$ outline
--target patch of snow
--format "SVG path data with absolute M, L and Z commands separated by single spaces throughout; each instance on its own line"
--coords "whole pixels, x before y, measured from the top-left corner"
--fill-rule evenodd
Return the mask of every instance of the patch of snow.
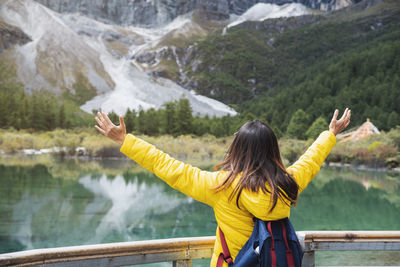
M 136 33 L 141 36 L 144 40 L 144 44 L 137 46 L 132 46 L 129 54 L 134 55 L 144 50 L 150 49 L 154 47 L 167 35 L 172 32 L 177 31 L 182 34 L 184 33 L 184 29 L 187 29 L 188 25 L 193 25 L 193 23 L 189 17 L 189 14 L 183 15 L 177 17 L 173 21 L 166 25 L 161 27 L 153 28 L 144 28 L 133 26 L 126 27 L 127 29 Z
M 38 155 L 43 154 L 47 152 L 47 153 L 49 152 L 48 149 L 42 149 L 38 150 L 34 149 L 24 149 L 21 151 L 25 154 L 30 155 Z
M 185 77 L 183 73 L 183 66 L 176 52 L 176 48 L 177 47 L 173 46 L 171 48 L 175 57 L 175 60 L 177 64 L 179 72 L 179 81 L 181 84 L 184 80 L 184 76 Z
M 65 147 L 52 147 L 54 148 L 36 149 L 22 149 L 21 152 L 27 155 L 39 155 L 53 153 L 67 152 L 67 148 Z
M 281 5 L 261 3 L 258 3 L 246 11 L 245 13 L 238 17 L 233 17 L 234 20 L 226 27 L 229 28 L 235 26 L 246 21 L 261 21 L 272 18 L 286 17 L 299 16 L 313 13 L 311 9 L 301 4 L 293 3 Z
M 226 115 L 230 115 L 233 116 L 237 114 L 237 112 L 231 108 L 224 104 L 214 99 L 206 97 L 202 95 L 196 94 L 196 92 L 195 91 L 191 91 L 191 93 L 195 99 L 219 111 L 226 114 Z
M 338 10 L 351 5 L 353 4 L 353 1 L 351 0 L 338 0 L 338 2 L 337 0 L 333 6 L 332 5 L 332 10 Z M 321 10 L 323 10 L 322 7 Z M 327 9 L 324 10 L 327 11 Z

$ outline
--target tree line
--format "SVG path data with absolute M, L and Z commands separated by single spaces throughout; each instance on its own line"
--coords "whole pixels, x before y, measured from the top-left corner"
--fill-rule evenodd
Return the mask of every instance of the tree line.
M 218 137 L 230 135 L 234 130 L 234 122 L 236 118 L 231 116 L 215 117 L 193 115 L 189 100 L 185 98 L 178 99 L 180 100 L 165 103 L 161 108 L 157 110 L 153 108 L 146 110 L 141 109 L 138 111 L 128 109 L 123 117 L 127 128 L 127 132 L 131 132 L 139 134 L 152 135 L 152 136 L 166 134 L 175 136 L 189 134 L 200 136 L 206 134 L 210 134 Z M 118 115 L 114 112 L 110 112 L 108 115 L 113 122 L 118 125 L 119 121 Z
M 59 128 L 65 129 L 77 127 L 84 127 L 88 126 L 92 127 L 95 123 L 93 115 L 78 110 L 76 106 L 65 100 L 60 99 L 54 95 L 46 91 L 35 91 L 30 95 L 20 88 L 12 88 L 15 90 L 0 90 L 0 128 L 6 129 L 13 128 L 18 130 L 23 129 L 30 129 L 38 131 L 47 131 Z M 128 132 L 153 136 L 165 134 L 176 136 L 180 135 L 189 134 L 200 136 L 206 134 L 210 134 L 218 137 L 230 135 L 234 130 L 236 118 L 230 116 L 216 117 L 193 115 L 189 100 L 184 97 L 176 101 L 165 103 L 162 108 L 157 110 L 153 108 L 146 110 L 141 109 L 138 111 L 128 109 L 124 115 L 124 118 Z M 119 120 L 118 115 L 114 112 L 110 112 L 108 115 L 115 124 L 119 124 Z M 98 111 L 93 111 L 94 115 Z
M 71 120 L 68 121 L 64 104 L 59 101 L 54 95 L 43 91 L 39 92 L 34 92 L 31 96 L 22 90 L 11 90 L 9 91 L 0 91 L 0 115 L 0 128 L 8 128 L 12 127 L 16 129 L 52 130 L 56 128 L 71 128 Z
M 127 132 L 149 135 L 153 136 L 166 134 L 176 136 L 184 134 L 190 134 L 200 136 L 206 134 L 210 134 L 219 137 L 232 135 L 247 121 L 258 119 L 268 123 L 264 118 L 255 116 L 248 112 L 234 116 L 212 117 L 207 116 L 201 117 L 198 115 L 193 117 L 189 99 L 182 98 L 177 101 L 165 103 L 162 108 L 156 110 L 153 108 L 146 110 L 140 109 L 139 112 L 128 109 L 123 117 L 127 128 Z M 310 123 L 309 115 L 300 108 L 298 111 L 294 113 L 287 128 L 287 132 L 276 131 L 278 137 L 286 136 L 290 138 L 307 139 L 314 139 L 323 131 L 328 129 L 328 122 L 324 117 L 320 116 Z M 110 112 L 108 115 L 115 125 L 119 125 L 119 116 L 114 112 Z
M 194 115 L 188 99 L 182 98 L 176 101 L 166 103 L 158 110 L 151 108 L 147 110 L 140 109 L 139 111 L 129 109 L 123 114 L 128 133 L 143 134 L 153 136 L 166 134 L 175 136 L 187 134 L 199 136 L 210 134 L 218 137 L 229 136 L 236 132 L 245 121 L 257 119 L 270 123 L 264 116 L 257 116 L 248 111 L 233 117 L 228 115 L 221 117 L 214 117 Z M 21 90 L 0 91 L 0 112 L 7 115 L 0 117 L 0 128 L 30 129 L 40 131 L 54 130 L 56 128 L 69 129 L 67 128 L 93 126 L 95 122 L 92 115 L 69 108 L 64 102 L 45 90 L 34 92 L 30 95 Z M 302 139 L 315 138 L 324 130 L 328 129 L 328 120 L 321 115 L 312 121 L 311 115 L 302 109 L 298 109 L 291 117 L 284 132 L 281 128 L 272 126 L 277 136 Z M 394 127 L 400 124 L 400 118 L 393 110 L 386 120 Z M 109 117 L 115 124 L 119 125 L 119 116 L 114 112 L 109 112 Z M 94 110 L 93 115 L 98 111 Z

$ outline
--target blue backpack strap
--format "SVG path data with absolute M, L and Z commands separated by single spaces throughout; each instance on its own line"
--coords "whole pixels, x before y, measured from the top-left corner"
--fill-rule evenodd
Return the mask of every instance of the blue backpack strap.
M 281 221 L 286 225 L 287 236 L 288 240 L 290 240 L 298 242 L 298 239 L 294 228 L 289 219 L 290 218 L 286 218 Z

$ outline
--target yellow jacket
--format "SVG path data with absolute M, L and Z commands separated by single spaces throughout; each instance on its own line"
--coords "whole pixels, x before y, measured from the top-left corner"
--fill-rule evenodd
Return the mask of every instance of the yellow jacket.
M 214 211 L 217 223 L 224 233 L 233 260 L 251 235 L 254 224 L 252 218 L 256 217 L 264 220 L 275 220 L 290 217 L 290 208 L 278 199 L 277 205 L 269 215 L 270 195 L 264 194 L 261 190 L 257 193 L 246 190 L 243 191 L 239 199 L 240 210 L 237 206 L 235 200 L 229 201 L 228 199 L 237 182 L 232 184 L 231 188 L 217 192 L 212 189 L 224 180 L 226 172 L 222 171 L 212 172 L 202 170 L 174 159 L 167 154 L 157 149 L 152 145 L 130 134 L 125 139 L 120 151 L 145 168 L 152 172 L 172 187 L 189 196 L 212 207 Z M 293 175 L 299 185 L 301 192 L 318 172 L 323 162 L 335 144 L 336 140 L 335 135 L 328 131 L 324 131 L 300 158 L 286 170 Z M 214 251 L 210 266 L 216 266 L 217 259 L 222 250 L 218 233 L 214 247 Z

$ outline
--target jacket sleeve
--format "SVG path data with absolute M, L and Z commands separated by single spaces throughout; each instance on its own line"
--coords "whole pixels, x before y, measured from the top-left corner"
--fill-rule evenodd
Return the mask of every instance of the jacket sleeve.
M 331 151 L 336 142 L 336 138 L 334 134 L 329 131 L 323 131 L 320 135 L 301 157 L 291 166 L 287 169 L 289 173 L 293 175 L 299 186 L 299 193 L 304 190 L 309 183 L 315 176 L 319 171 L 322 164 L 328 155 Z
M 212 206 L 215 195 L 211 188 L 216 186 L 218 172 L 213 172 L 203 171 L 197 168 L 179 161 L 173 158 L 167 154 L 159 150 L 154 146 L 128 133 L 121 147 L 120 151 L 143 167 L 152 172 L 172 187 L 189 196 L 199 201 Z

